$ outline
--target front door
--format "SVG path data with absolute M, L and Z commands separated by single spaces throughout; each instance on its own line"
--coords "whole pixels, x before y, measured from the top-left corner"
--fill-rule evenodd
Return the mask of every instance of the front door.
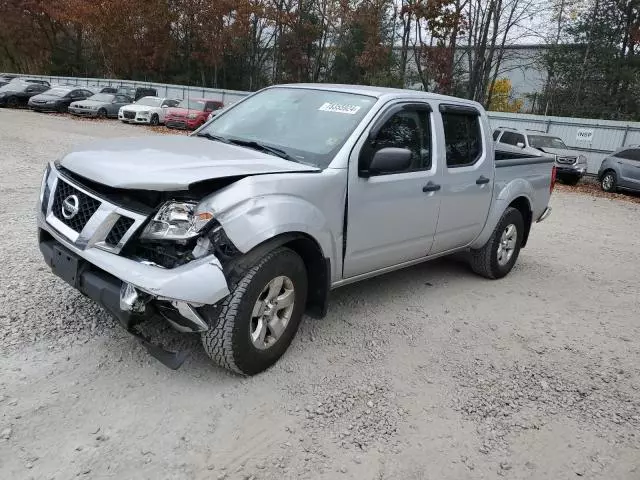
M 491 135 L 487 125 L 482 122 L 479 112 L 473 108 L 467 106 L 445 105 L 441 104 L 439 108 L 442 125 L 445 159 L 442 159 L 445 164 L 441 180 L 442 186 L 440 212 L 432 253 L 436 254 L 467 246 L 481 233 L 487 219 L 492 197 L 494 174 L 494 160 L 490 154 L 489 146 L 484 143 Z
M 349 172 L 346 250 L 344 264 L 343 277 L 348 278 L 426 256 L 431 248 L 437 222 L 440 199 L 437 192 L 425 186 L 437 184 L 437 174 L 436 163 L 433 159 L 432 127 L 432 115 L 429 105 L 417 103 L 405 104 L 393 104 L 382 113 L 373 128 L 377 133 L 371 136 L 366 133 L 351 154 Z M 412 153 L 410 166 L 402 172 L 373 174 L 367 178 L 362 176 L 363 162 L 367 162 L 376 151 L 390 147 L 409 149 Z

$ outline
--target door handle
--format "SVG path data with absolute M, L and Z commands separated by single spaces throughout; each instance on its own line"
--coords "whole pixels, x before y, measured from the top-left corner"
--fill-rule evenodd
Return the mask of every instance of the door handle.
M 426 193 L 429 192 L 433 192 L 438 191 L 441 189 L 441 185 L 436 184 L 430 181 L 423 187 L 422 191 Z
M 482 175 L 476 180 L 476 184 L 480 185 L 487 184 L 490 182 L 490 179 Z

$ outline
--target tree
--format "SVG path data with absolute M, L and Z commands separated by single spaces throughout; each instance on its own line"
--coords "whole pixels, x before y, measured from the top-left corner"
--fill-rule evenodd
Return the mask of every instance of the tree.
M 491 86 L 491 90 L 493 93 L 492 97 L 487 106 L 488 110 L 500 112 L 510 112 L 515 113 L 520 112 L 523 106 L 523 100 L 513 98 L 511 81 L 506 78 L 501 78 L 496 80 L 495 80 Z

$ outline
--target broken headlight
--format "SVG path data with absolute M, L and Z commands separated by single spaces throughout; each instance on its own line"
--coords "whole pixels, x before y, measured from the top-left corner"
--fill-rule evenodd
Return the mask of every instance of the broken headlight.
M 164 204 L 159 210 L 143 231 L 141 235 L 141 239 L 152 240 L 176 240 L 174 241 L 187 240 L 196 237 L 202 230 L 213 218 L 213 213 L 205 210 L 199 210 L 196 202 L 185 202 L 171 201 Z

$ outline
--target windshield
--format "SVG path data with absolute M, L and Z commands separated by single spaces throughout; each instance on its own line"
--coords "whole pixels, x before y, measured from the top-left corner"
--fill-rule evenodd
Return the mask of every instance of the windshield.
M 529 143 L 531 147 L 536 148 L 547 148 L 566 149 L 568 148 L 565 144 L 560 138 L 548 136 L 534 135 L 529 135 Z
M 111 101 L 115 98 L 113 94 L 104 94 L 100 93 L 102 94 L 96 94 L 88 98 L 87 100 L 89 100 L 108 103 L 109 102 L 113 102 Z
M 71 90 L 70 89 L 62 88 L 53 88 L 45 92 L 48 96 L 49 95 L 57 97 L 63 97 L 68 94 Z
M 203 133 L 235 140 L 248 140 L 278 148 L 298 161 L 323 168 L 327 167 L 339 149 L 377 100 L 376 98 L 362 95 L 323 90 L 277 87 L 260 92 L 235 106 L 218 114 L 209 124 L 202 129 Z
M 180 103 L 176 106 L 179 108 L 194 110 L 200 111 L 204 111 L 205 107 L 205 101 L 199 100 L 191 100 L 185 99 L 180 101 Z
M 154 107 L 158 107 L 161 105 L 162 99 L 157 97 L 144 97 L 135 102 L 138 105 L 149 106 Z

